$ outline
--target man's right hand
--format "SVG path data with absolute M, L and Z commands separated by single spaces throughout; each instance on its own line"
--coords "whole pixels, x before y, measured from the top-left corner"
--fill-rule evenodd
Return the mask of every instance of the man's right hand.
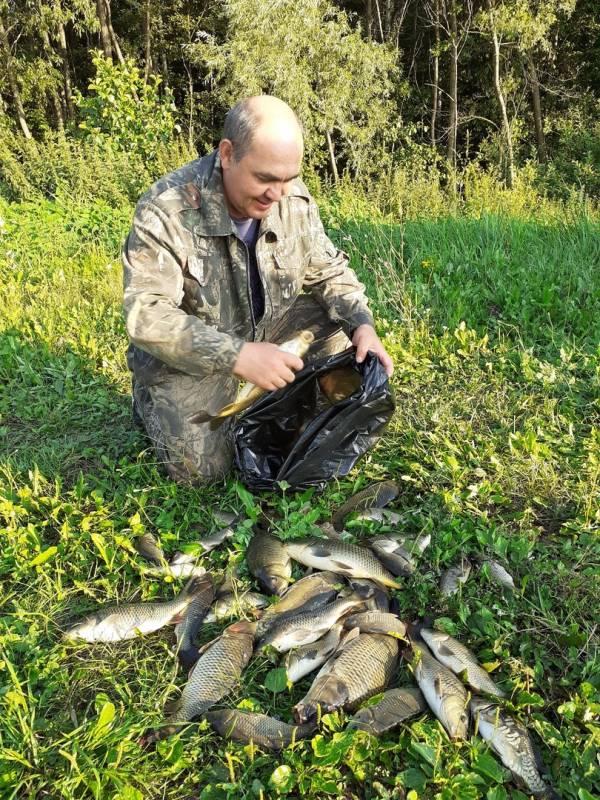
M 233 369 L 233 374 L 242 379 L 250 382 L 267 391 L 272 391 L 283 387 L 294 380 L 296 372 L 302 369 L 304 365 L 302 359 L 295 355 L 281 350 L 277 345 L 265 342 L 245 342 L 241 349 Z

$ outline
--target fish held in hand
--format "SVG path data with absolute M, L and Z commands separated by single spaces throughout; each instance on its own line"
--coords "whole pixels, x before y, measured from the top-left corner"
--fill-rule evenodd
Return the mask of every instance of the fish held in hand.
M 467 708 L 468 695 L 461 681 L 446 667 L 435 659 L 427 648 L 420 644 L 413 644 L 413 654 L 412 667 L 415 678 L 430 708 L 453 740 L 467 738 L 469 718 Z
M 427 704 L 420 690 L 413 687 L 387 690 L 381 700 L 376 703 L 358 711 L 348 723 L 348 728 L 362 730 L 374 735 L 380 735 L 396 727 L 407 719 L 426 710 Z
M 504 712 L 499 706 L 481 698 L 475 697 L 470 702 L 471 712 L 474 720 L 476 732 L 487 742 L 503 763 L 511 772 L 516 781 L 525 787 L 527 791 L 536 797 L 545 798 L 557 798 L 556 794 L 543 780 L 537 767 L 535 754 L 529 734 L 524 726 Z
M 365 578 L 395 589 L 400 588 L 391 575 L 369 549 L 338 540 L 322 540 L 314 538 L 293 540 L 286 543 L 287 551 L 293 559 L 309 567 L 328 570 L 354 578 Z
M 401 639 L 406 639 L 407 629 L 406 625 L 394 614 L 375 611 L 369 611 L 361 613 L 354 614 L 346 618 L 344 622 L 344 628 L 349 629 L 357 628 L 362 633 L 377 633 L 386 635 Z
M 333 525 L 336 530 L 340 530 L 346 517 L 351 513 L 368 509 L 375 507 L 379 508 L 383 507 L 395 499 L 399 493 L 399 486 L 395 481 L 389 480 L 385 480 L 369 485 L 354 495 L 339 508 L 333 515 L 331 520 Z
M 457 565 L 446 570 L 443 574 L 440 581 L 440 591 L 443 596 L 449 597 L 458 592 L 460 585 L 466 583 L 471 573 L 471 564 L 469 560 L 463 557 Z
M 419 633 L 437 660 L 460 676 L 464 675 L 466 681 L 473 690 L 504 698 L 505 693 L 498 687 L 479 663 L 473 653 L 463 644 L 447 634 L 442 632 L 426 628 L 420 628 Z
M 245 383 L 240 390 L 235 401 L 226 405 L 214 414 L 205 411 L 201 411 L 191 416 L 188 420 L 194 424 L 209 422 L 212 430 L 216 429 L 221 425 L 231 416 L 239 413 L 247 409 L 268 391 L 250 383 Z M 301 358 L 305 355 L 314 339 L 314 334 L 308 330 L 303 330 L 296 337 L 279 345 L 279 350 L 296 355 Z
M 312 723 L 301 725 L 291 725 L 263 714 L 243 711 L 236 709 L 228 709 L 219 711 L 208 711 L 203 716 L 220 735 L 225 738 L 230 738 L 243 743 L 253 743 L 261 748 L 278 751 L 288 747 L 294 742 L 309 737 L 316 729 L 316 725 Z
M 109 606 L 98 610 L 66 631 L 64 635 L 66 639 L 75 640 L 79 639 L 89 642 L 115 642 L 134 638 L 138 635 L 153 632 L 171 623 L 179 622 L 184 611 L 194 599 L 197 592 L 202 590 L 201 578 L 193 578 L 175 599 L 165 602 L 140 602 Z
M 358 634 L 353 637 L 349 636 L 331 659 L 324 664 L 306 695 L 294 708 L 294 717 L 299 722 L 306 722 L 321 713 L 328 713 L 340 707 L 354 707 L 362 701 L 386 688 L 396 668 L 398 649 L 398 642 L 394 638 L 377 634 Z
M 246 553 L 246 560 L 250 573 L 256 578 L 263 589 L 271 595 L 282 595 L 288 586 L 292 571 L 292 566 L 290 556 L 286 547 L 279 538 L 263 530 L 258 530 L 252 537 L 248 545 Z

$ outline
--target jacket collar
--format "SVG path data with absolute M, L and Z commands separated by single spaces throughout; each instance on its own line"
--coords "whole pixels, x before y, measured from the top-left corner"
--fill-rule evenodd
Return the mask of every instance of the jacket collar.
M 227 207 L 224 190 L 219 152 L 216 150 L 207 157 L 213 162 L 205 184 L 199 187 L 200 191 L 200 219 L 195 228 L 199 235 L 210 236 L 228 236 L 235 232 L 234 226 Z M 260 221 L 259 236 L 271 231 L 279 241 L 284 236 L 284 231 L 280 211 L 280 203 L 276 203 L 267 216 Z M 303 197 L 309 200 L 309 194 L 301 181 L 294 181 L 290 195 Z

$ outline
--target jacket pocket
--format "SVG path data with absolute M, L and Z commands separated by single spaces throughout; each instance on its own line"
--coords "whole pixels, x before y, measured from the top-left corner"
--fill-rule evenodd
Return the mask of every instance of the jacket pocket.
M 208 258 L 195 255 L 188 255 L 184 271 L 184 296 L 181 306 L 187 313 L 193 314 L 209 324 L 218 324 L 220 320 L 220 283 L 219 276 Z

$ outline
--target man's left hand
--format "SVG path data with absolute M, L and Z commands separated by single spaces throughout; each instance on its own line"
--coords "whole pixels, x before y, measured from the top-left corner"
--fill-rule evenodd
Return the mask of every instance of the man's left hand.
M 369 351 L 373 352 L 379 359 L 386 370 L 388 376 L 393 375 L 393 363 L 391 358 L 386 351 L 373 326 L 366 324 L 362 324 L 355 329 L 352 338 L 352 344 L 357 348 L 356 359 L 358 363 L 362 363 Z

